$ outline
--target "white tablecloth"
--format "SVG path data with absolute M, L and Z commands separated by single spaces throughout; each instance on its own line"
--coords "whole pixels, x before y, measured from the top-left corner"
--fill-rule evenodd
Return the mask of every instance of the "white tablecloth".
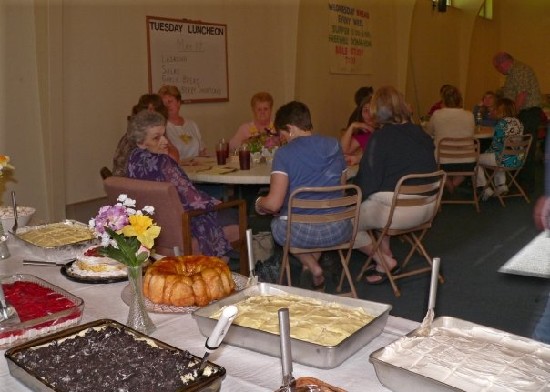
M 85 308 L 81 323 L 107 317 L 125 323 L 129 307 L 121 300 L 121 292 L 128 282 L 108 284 L 83 284 L 69 280 L 62 275 L 59 267 L 48 266 L 44 267 L 22 265 L 23 258 L 33 258 L 11 240 L 9 246 L 12 257 L 0 261 L 0 275 L 25 274 L 32 274 L 61 287 L 85 300 Z M 304 366 L 294 363 L 294 377 L 313 376 L 350 391 L 364 392 L 389 391 L 379 383 L 369 357 L 371 352 L 390 343 L 418 326 L 417 322 L 390 316 L 382 334 L 338 367 L 328 370 Z M 226 368 L 227 374 L 222 384 L 221 390 L 238 392 L 249 391 L 273 391 L 281 385 L 281 371 L 280 358 L 264 355 L 249 350 L 223 344 L 220 348 L 211 354 L 209 360 Z M 151 336 L 174 346 L 185 349 L 201 357 L 205 351 L 204 347 L 205 339 L 200 333 L 192 315 L 150 313 L 151 317 L 157 328 Z M 10 376 L 6 360 L 0 360 L 0 391 L 17 392 L 30 390 Z

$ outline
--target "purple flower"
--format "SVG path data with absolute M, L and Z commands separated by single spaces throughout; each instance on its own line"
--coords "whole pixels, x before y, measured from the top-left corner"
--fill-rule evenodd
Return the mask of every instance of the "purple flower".
M 108 227 L 113 230 L 117 231 L 121 229 L 128 224 L 128 217 L 126 207 L 119 205 L 115 205 L 113 206 L 105 206 L 101 207 L 95 219 L 95 229 L 97 233 L 102 234 L 105 232 L 105 227 Z

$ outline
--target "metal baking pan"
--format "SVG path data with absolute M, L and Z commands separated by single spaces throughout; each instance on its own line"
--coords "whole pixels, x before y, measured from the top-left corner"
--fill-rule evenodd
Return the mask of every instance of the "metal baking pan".
M 390 305 L 347 297 L 342 297 L 293 287 L 262 283 L 258 283 L 239 292 L 197 310 L 193 314 L 201 333 L 208 337 L 218 321 L 209 317 L 224 306 L 237 303 L 251 296 L 266 295 L 279 295 L 290 294 L 353 307 L 362 307 L 368 314 L 376 316 L 371 322 L 351 335 L 336 346 L 324 346 L 291 338 L 291 348 L 294 361 L 302 364 L 319 368 L 333 368 L 338 366 L 348 358 L 380 334 L 385 326 L 391 309 Z M 280 339 L 279 335 L 250 328 L 232 325 L 223 342 L 273 356 L 280 356 Z
M 140 333 L 122 324 L 110 319 L 101 319 L 77 327 L 73 327 L 51 335 L 36 339 L 10 349 L 5 352 L 5 356 L 8 363 L 8 367 L 11 375 L 17 379 L 33 391 L 38 392 L 59 392 L 59 390 L 49 384 L 44 380 L 35 375 L 32 371 L 26 369 L 17 362 L 18 354 L 27 350 L 43 345 L 62 340 L 68 337 L 73 336 L 89 328 L 108 326 L 113 326 L 117 328 L 121 328 L 134 335 L 137 340 L 144 340 L 163 349 L 182 351 L 181 349 L 169 345 L 163 342 Z M 208 365 L 217 372 L 208 376 L 202 376 L 193 382 L 174 392 L 216 392 L 220 390 L 222 381 L 225 376 L 226 372 L 225 368 L 219 366 L 209 361 Z M 199 363 L 201 358 L 192 355 Z M 125 350 L 125 347 L 118 347 L 116 349 Z M 116 354 L 112 360 L 117 361 Z
M 408 392 L 412 391 L 433 392 L 445 392 L 456 391 L 479 392 L 487 390 L 485 385 L 475 385 L 477 380 L 487 380 L 489 376 L 471 374 L 461 387 L 451 385 L 443 381 L 423 375 L 409 369 L 397 366 L 382 358 L 387 347 L 383 347 L 371 353 L 369 360 L 373 364 L 378 378 L 383 385 L 394 392 Z M 550 361 L 550 346 L 527 338 L 518 336 L 491 328 L 481 326 L 471 322 L 451 317 L 439 317 L 434 320 L 431 328 L 447 328 L 456 330 L 458 335 L 472 336 L 472 341 L 476 343 L 498 343 L 520 356 L 521 353 L 534 352 L 543 360 Z M 409 338 L 423 336 L 418 328 L 396 341 Z M 547 380 L 546 388 L 537 388 L 528 390 L 550 390 L 550 381 Z M 524 385 L 528 384 L 535 376 L 528 371 L 526 375 L 529 380 Z M 489 390 L 515 390 L 512 386 L 504 389 L 498 387 Z M 491 374 L 490 378 L 498 380 L 501 374 Z M 459 365 L 455 370 L 466 372 Z M 484 366 L 484 371 L 490 371 L 490 366 Z M 516 372 L 517 380 L 521 383 L 518 376 L 522 372 Z M 468 380 L 475 381 L 468 384 Z
M 21 235 L 30 231 L 37 230 L 52 225 L 64 224 L 65 225 L 74 227 L 89 228 L 86 224 L 73 220 L 65 220 L 61 222 L 32 226 L 27 226 L 18 228 L 16 233 L 10 233 L 13 237 L 27 248 L 31 252 L 33 256 L 45 261 L 52 262 L 74 259 L 78 255 L 82 253 L 86 248 L 98 242 L 96 238 L 59 246 L 45 247 L 36 245 L 25 240 Z

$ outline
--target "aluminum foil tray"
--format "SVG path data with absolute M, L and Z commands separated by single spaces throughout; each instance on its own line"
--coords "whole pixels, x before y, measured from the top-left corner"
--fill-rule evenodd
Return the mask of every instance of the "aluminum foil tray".
M 368 314 L 376 316 L 371 322 L 351 335 L 336 346 L 324 346 L 296 339 L 291 337 L 291 346 L 293 361 L 306 365 L 321 368 L 335 368 L 380 334 L 385 326 L 391 309 L 389 305 L 347 297 L 342 297 L 293 287 L 262 283 L 258 283 L 239 292 L 197 310 L 193 314 L 201 333 L 208 337 L 218 321 L 209 317 L 225 306 L 235 304 L 251 296 L 266 295 L 279 295 L 290 294 L 353 307 L 362 307 Z M 232 324 L 223 342 L 273 356 L 280 356 L 280 335 Z
M 140 333 L 128 327 L 113 320 L 107 319 L 101 319 L 76 327 L 70 328 L 60 332 L 34 340 L 10 349 L 6 351 L 5 355 L 10 373 L 14 377 L 24 384 L 33 391 L 38 392 L 59 392 L 60 390 L 50 385 L 37 375 L 20 364 L 18 360 L 19 354 L 35 347 L 50 344 L 78 334 L 89 328 L 111 326 L 121 328 L 135 336 L 136 340 L 145 340 L 150 344 L 155 345 L 162 349 L 182 351 L 181 349 L 169 345 L 163 342 Z M 202 376 L 193 382 L 175 392 L 216 392 L 220 390 L 222 381 L 225 376 L 226 372 L 225 368 L 219 366 L 208 361 L 208 366 L 217 372 L 207 376 Z M 198 362 L 202 359 L 191 354 Z M 127 347 L 117 347 L 117 349 L 123 351 Z M 112 359 L 117 361 L 117 354 Z
M 384 386 L 395 392 L 408 392 L 412 391 L 433 392 L 465 391 L 469 392 L 494 391 L 550 391 L 550 346 L 533 340 L 452 317 L 440 317 L 435 319 L 427 337 L 419 328 L 389 345 L 371 353 L 370 360 L 374 367 L 378 378 Z M 403 355 L 390 350 L 397 343 L 409 350 L 421 351 L 416 367 L 402 367 Z M 433 338 L 421 346 L 414 343 L 414 339 L 429 339 L 433 336 L 442 337 L 450 337 L 447 344 L 438 344 Z M 476 358 L 478 352 L 485 354 L 483 360 Z M 465 338 L 459 344 L 455 337 Z M 417 349 L 430 346 L 429 350 Z
M 84 251 L 84 249 L 98 242 L 96 238 L 91 239 L 68 244 L 67 245 L 47 247 L 38 246 L 27 241 L 21 237 L 21 235 L 30 231 L 37 230 L 52 225 L 56 225 L 60 223 L 69 226 L 87 228 L 87 225 L 77 221 L 71 220 L 66 220 L 61 222 L 18 228 L 16 233 L 10 233 L 16 240 L 24 245 L 32 255 L 44 261 L 53 262 L 73 259 Z
M 47 301 L 44 301 L 42 297 L 43 293 L 32 290 L 33 285 L 21 285 L 20 291 L 25 298 L 12 298 L 9 291 L 4 289 L 8 301 L 12 303 L 22 319 L 20 323 L 0 323 L 0 348 L 6 348 L 49 333 L 52 333 L 71 326 L 77 325 L 81 318 L 84 307 L 84 300 L 66 291 L 61 288 L 32 275 L 20 274 L 8 276 L 0 276 L 0 284 L 5 285 L 16 283 L 30 283 L 50 290 L 60 295 L 55 299 L 56 303 L 62 297 L 69 301 L 74 305 L 66 307 L 57 311 L 48 311 L 49 314 L 34 318 L 24 317 L 25 314 L 32 314 L 34 306 L 42 301 L 43 305 L 47 306 Z M 44 309 L 38 309 L 38 311 L 43 313 Z

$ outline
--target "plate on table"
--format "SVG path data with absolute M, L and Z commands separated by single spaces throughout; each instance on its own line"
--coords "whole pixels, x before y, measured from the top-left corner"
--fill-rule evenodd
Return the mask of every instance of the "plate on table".
M 78 274 L 74 273 L 71 267 L 75 261 L 72 261 L 61 267 L 60 272 L 68 279 L 80 283 L 97 284 L 101 284 L 116 283 L 128 280 L 127 275 L 98 276 L 85 276 Z
M 181 307 L 163 304 L 158 304 L 151 301 L 146 297 L 144 295 L 144 300 L 147 311 L 155 313 L 176 313 L 189 314 L 199 308 L 198 306 Z M 236 292 L 243 290 L 246 286 L 248 282 L 248 277 L 232 272 L 232 276 L 236 286 L 234 291 Z M 132 295 L 130 284 L 129 284 L 124 287 L 121 294 L 121 297 L 124 303 L 129 306 L 131 301 Z

